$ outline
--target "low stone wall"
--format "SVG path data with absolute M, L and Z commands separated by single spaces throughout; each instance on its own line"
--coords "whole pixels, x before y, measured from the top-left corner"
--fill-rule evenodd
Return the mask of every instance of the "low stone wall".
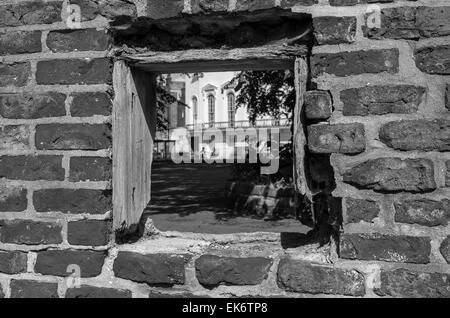
M 280 187 L 272 184 L 268 185 L 263 185 L 242 181 L 234 181 L 227 183 L 226 188 L 225 200 L 228 206 L 233 208 L 239 213 L 253 215 L 260 217 L 273 218 L 278 218 L 295 217 L 296 210 L 294 194 L 295 192 L 293 186 L 286 186 Z

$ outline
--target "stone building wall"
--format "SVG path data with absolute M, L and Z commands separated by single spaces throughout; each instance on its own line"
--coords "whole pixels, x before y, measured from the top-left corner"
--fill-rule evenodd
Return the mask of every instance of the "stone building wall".
M 450 103 L 450 3 L 446 0 L 396 1 L 392 0 L 147 0 L 71 0 L 81 8 L 81 29 L 70 29 L 67 24 L 67 1 L 42 1 L 2 0 L 0 8 L 0 297 L 159 297 L 171 295 L 188 296 L 285 296 L 289 297 L 342 296 L 372 297 L 387 296 L 450 297 L 450 188 Z M 342 199 L 343 225 L 338 239 L 327 246 L 302 244 L 302 236 L 265 233 L 218 235 L 161 232 L 148 226 L 146 238 L 134 243 L 116 244 L 112 230 L 111 161 L 114 151 L 111 146 L 112 72 L 112 39 L 107 31 L 113 18 L 142 16 L 165 18 L 184 14 L 220 11 L 252 11 L 277 6 L 312 14 L 315 42 L 309 61 L 312 75 L 310 90 L 329 91 L 329 99 L 312 98 L 307 110 L 316 121 L 308 130 L 309 153 L 325 156 L 333 169 L 335 186 L 328 189 L 333 197 Z M 372 16 L 367 10 L 369 3 L 381 7 L 381 28 L 368 28 L 366 22 Z M 81 288 L 74 288 L 66 278 L 74 263 L 81 271 Z

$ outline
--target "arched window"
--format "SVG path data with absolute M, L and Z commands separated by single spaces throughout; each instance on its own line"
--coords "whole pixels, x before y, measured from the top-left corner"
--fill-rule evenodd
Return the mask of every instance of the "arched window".
M 235 96 L 233 93 L 229 93 L 227 96 L 228 106 L 228 118 L 230 125 L 230 127 L 234 127 L 235 119 Z
M 192 99 L 193 118 L 193 123 L 194 125 L 197 124 L 198 116 L 198 100 L 196 96 L 193 96 Z
M 212 128 L 215 121 L 215 99 L 214 95 L 209 95 L 208 98 L 208 118 L 210 125 Z

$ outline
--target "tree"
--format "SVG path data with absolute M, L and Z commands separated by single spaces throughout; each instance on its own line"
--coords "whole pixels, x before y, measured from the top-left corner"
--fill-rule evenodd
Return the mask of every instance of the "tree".
M 268 71 L 245 71 L 241 72 L 232 80 L 236 82 L 235 91 L 237 92 L 236 107 L 242 107 L 246 106 L 250 121 L 254 124 L 258 118 L 262 117 L 267 115 L 277 119 L 284 118 L 288 119 L 292 121 L 293 112 L 295 104 L 295 97 L 294 74 L 291 70 L 272 70 Z

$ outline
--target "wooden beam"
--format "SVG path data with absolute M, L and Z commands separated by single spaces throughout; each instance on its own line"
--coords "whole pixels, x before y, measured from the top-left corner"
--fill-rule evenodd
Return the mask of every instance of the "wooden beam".
M 149 52 L 137 54 L 123 54 L 121 57 L 129 62 L 131 66 L 141 68 L 147 71 L 162 73 L 213 71 L 263 70 L 276 69 L 293 69 L 295 58 L 307 56 L 308 51 L 307 47 L 303 45 L 290 46 L 284 45 L 278 45 L 274 46 L 265 46 L 259 47 L 234 49 L 194 50 L 167 52 Z

